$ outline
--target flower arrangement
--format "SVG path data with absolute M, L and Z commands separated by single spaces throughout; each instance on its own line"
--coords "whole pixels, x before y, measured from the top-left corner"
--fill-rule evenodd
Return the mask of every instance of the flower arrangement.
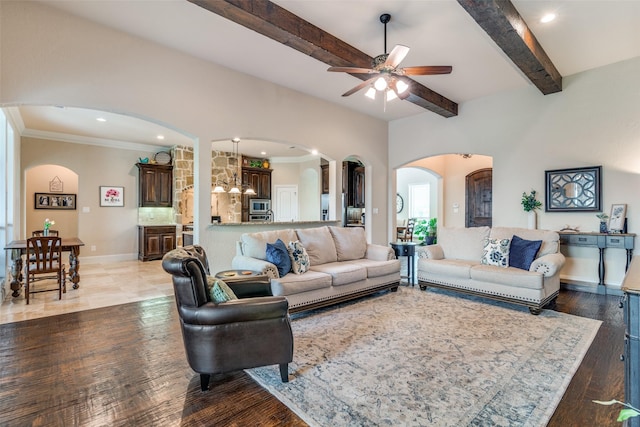
M 49 230 L 51 226 L 55 224 L 55 221 L 48 218 L 47 217 L 44 221 L 44 230 L 48 231 Z
M 610 217 L 605 213 L 603 212 L 598 214 L 597 213 L 596 217 L 599 218 L 600 222 L 606 222 L 606 220 Z
M 536 194 L 537 194 L 535 190 L 531 190 L 530 194 L 527 195 L 524 191 L 522 195 L 521 203 L 525 212 L 533 211 L 542 207 L 542 203 L 536 199 Z

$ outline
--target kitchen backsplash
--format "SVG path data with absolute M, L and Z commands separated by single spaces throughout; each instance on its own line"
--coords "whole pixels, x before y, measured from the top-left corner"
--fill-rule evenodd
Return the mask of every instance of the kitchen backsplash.
M 175 223 L 174 214 L 173 208 L 153 208 L 148 207 L 144 208 L 138 208 L 138 224 L 145 225 L 150 225 L 171 224 Z

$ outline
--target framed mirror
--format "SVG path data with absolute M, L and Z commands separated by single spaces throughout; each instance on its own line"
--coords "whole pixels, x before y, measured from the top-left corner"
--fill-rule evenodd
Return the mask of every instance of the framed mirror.
M 601 211 L 601 166 L 553 170 L 545 171 L 546 181 L 546 195 L 545 212 L 597 211 Z

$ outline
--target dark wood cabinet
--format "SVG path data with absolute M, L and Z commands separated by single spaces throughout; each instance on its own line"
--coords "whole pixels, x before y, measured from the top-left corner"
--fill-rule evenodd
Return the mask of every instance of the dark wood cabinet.
M 143 207 L 171 207 L 173 202 L 173 167 L 170 165 L 160 165 L 144 164 L 138 163 L 139 173 L 139 199 L 138 206 Z
M 146 261 L 160 259 L 169 251 L 176 248 L 176 226 L 138 226 L 138 241 L 139 239 L 138 256 L 139 260 Z
M 254 195 L 242 195 L 242 222 L 249 222 L 249 200 L 254 198 L 261 199 L 271 199 L 272 194 L 271 191 L 271 177 L 272 171 L 271 169 L 257 168 L 242 168 L 242 184 L 248 184 L 257 193 Z
M 321 165 L 321 176 L 322 190 L 322 194 L 328 194 L 329 192 L 329 165 L 327 164 L 325 165 Z
M 353 172 L 352 176 L 353 190 L 353 206 L 357 208 L 365 208 L 365 168 L 362 166 L 355 166 Z
M 352 162 L 343 162 L 343 191 L 346 196 L 346 202 L 348 207 L 365 208 L 365 167 L 358 163 Z

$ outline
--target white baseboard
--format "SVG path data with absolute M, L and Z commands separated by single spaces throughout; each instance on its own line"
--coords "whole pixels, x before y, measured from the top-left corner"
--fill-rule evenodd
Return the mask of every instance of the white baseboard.
M 121 254 L 98 256 L 88 256 L 80 255 L 79 259 L 80 259 L 81 264 L 101 264 L 114 262 L 138 260 L 138 253 L 131 253 L 129 254 Z

